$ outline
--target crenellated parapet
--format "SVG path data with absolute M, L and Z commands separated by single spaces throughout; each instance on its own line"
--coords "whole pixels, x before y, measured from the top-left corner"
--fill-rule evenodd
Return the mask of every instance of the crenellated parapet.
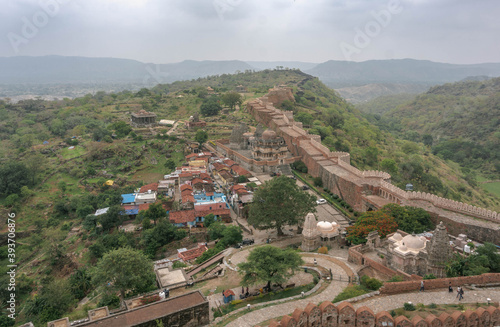
M 481 307 L 475 310 L 468 310 L 464 312 L 458 311 L 450 313 L 443 313 L 437 317 L 431 314 L 427 315 L 425 319 L 418 315 L 414 316 L 411 320 L 404 316 L 400 316 L 392 317 L 389 312 L 383 311 L 376 314 L 369 308 L 365 306 L 355 309 L 351 303 L 347 302 L 343 302 L 337 305 L 337 306 L 330 302 L 325 301 L 318 306 L 310 302 L 304 309 L 297 308 L 291 316 L 285 316 L 279 321 L 272 320 L 268 325 L 275 327 L 384 327 L 388 326 L 403 327 L 427 327 L 442 326 L 453 327 L 474 326 L 491 327 L 500 325 L 500 309 L 495 306 Z
M 321 143 L 320 135 L 312 135 L 302 128 L 301 124 L 294 121 L 292 112 L 286 112 L 275 108 L 275 101 L 294 100 L 290 88 L 272 88 L 269 95 L 248 102 L 247 109 L 257 121 L 272 129 L 285 140 L 288 150 L 296 157 L 300 157 L 307 167 L 310 175 L 322 178 L 324 186 L 347 202 L 357 211 L 365 211 L 369 208 L 376 209 L 388 203 L 395 203 L 423 208 L 428 211 L 432 211 L 447 222 L 459 222 L 456 228 L 464 228 L 463 221 L 469 219 L 467 224 L 470 228 L 468 235 L 480 241 L 500 242 L 500 229 L 497 225 L 493 227 L 493 233 L 488 233 L 492 226 L 482 224 L 481 230 L 474 230 L 476 223 L 469 217 L 476 217 L 496 224 L 500 222 L 500 216 L 497 212 L 440 197 L 433 194 L 405 191 L 390 183 L 391 175 L 382 171 L 362 171 L 350 164 L 350 153 L 331 151 Z

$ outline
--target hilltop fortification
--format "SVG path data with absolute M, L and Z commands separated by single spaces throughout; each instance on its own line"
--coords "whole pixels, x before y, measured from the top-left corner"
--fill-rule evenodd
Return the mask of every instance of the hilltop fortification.
M 279 110 L 274 106 L 279 106 L 283 101 L 288 100 L 294 101 L 292 89 L 287 87 L 277 87 L 269 90 L 267 95 L 247 103 L 247 109 L 259 123 L 263 124 L 272 129 L 285 140 L 288 150 L 296 157 L 300 157 L 307 167 L 310 174 L 315 177 L 321 177 L 325 187 L 337 194 L 348 203 L 357 211 L 365 212 L 369 209 L 378 209 L 386 204 L 393 203 L 423 208 L 430 213 L 436 223 L 443 221 L 451 234 L 466 233 L 470 237 L 479 241 L 500 243 L 500 215 L 496 212 L 440 197 L 433 194 L 417 192 L 407 192 L 391 184 L 391 177 L 388 173 L 380 171 L 361 171 L 350 164 L 350 154 L 345 152 L 332 152 L 322 144 L 319 135 L 312 135 L 302 128 L 302 123 L 294 121 L 292 112 Z

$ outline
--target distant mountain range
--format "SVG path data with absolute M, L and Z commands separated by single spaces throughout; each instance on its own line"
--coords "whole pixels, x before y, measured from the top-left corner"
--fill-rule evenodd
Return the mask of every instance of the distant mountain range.
M 330 87 L 338 89 L 347 88 L 343 94 L 354 94 L 352 101 L 365 101 L 380 95 L 397 93 L 401 91 L 415 93 L 434 85 L 466 79 L 485 78 L 500 76 L 500 63 L 492 63 L 468 65 L 445 64 L 422 60 L 405 59 L 395 60 L 374 60 L 362 62 L 332 61 L 321 63 L 313 63 L 294 61 L 277 61 L 271 62 L 230 60 L 232 61 L 200 61 L 186 60 L 179 63 L 165 64 L 144 63 L 139 61 L 127 59 L 55 56 L 41 56 L 37 57 L 20 56 L 16 57 L 0 57 L 0 96 L 5 95 L 7 89 L 9 97 L 23 91 L 19 84 L 29 85 L 58 84 L 76 84 L 95 85 L 105 90 L 117 91 L 117 84 L 123 84 L 123 88 L 134 89 L 182 80 L 189 80 L 211 75 L 232 74 L 238 71 L 272 69 L 277 67 L 288 68 L 296 68 L 317 77 Z M 15 90 L 8 87 L 17 84 Z M 370 90 L 371 95 L 363 94 Z M 356 99 L 356 93 L 361 96 Z M 107 83 L 113 87 L 106 87 Z M 358 90 L 359 86 L 366 86 Z

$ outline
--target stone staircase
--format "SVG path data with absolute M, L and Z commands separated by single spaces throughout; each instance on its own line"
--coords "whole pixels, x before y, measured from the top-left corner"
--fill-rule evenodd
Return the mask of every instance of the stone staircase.
M 283 175 L 289 176 L 293 176 L 293 174 L 291 168 L 289 164 L 278 165 L 278 171 Z

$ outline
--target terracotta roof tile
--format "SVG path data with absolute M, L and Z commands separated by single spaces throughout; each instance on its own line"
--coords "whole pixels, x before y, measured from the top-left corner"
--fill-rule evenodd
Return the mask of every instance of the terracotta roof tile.
M 223 294 L 224 297 L 235 296 L 235 293 L 230 289 L 226 290 L 225 290 Z
M 195 211 L 193 210 L 182 210 L 178 211 L 171 211 L 169 214 L 169 220 L 173 223 L 178 223 L 176 224 L 183 223 L 191 222 L 195 221 L 196 216 L 195 215 Z
M 139 193 L 147 193 L 148 191 L 149 190 L 157 192 L 158 190 L 158 183 L 150 183 L 152 184 L 148 184 L 141 187 Z

